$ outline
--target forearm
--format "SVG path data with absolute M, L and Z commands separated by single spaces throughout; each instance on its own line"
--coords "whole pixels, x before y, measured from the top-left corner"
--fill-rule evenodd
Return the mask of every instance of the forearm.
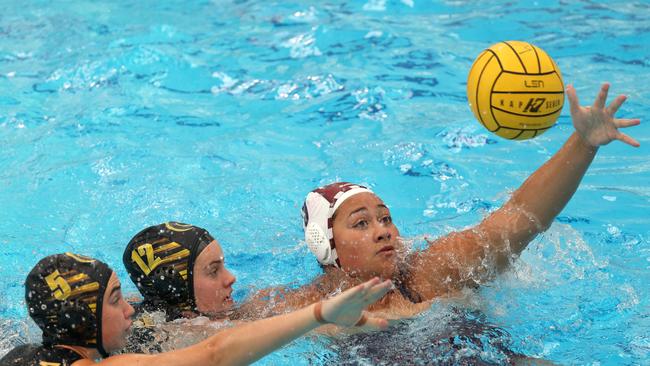
M 298 311 L 241 325 L 221 331 L 201 343 L 183 349 L 156 355 L 140 355 L 132 354 L 116 356 L 105 359 L 99 364 L 109 366 L 116 365 L 160 366 L 231 365 L 250 364 L 304 334 L 320 326 L 313 314 L 313 304 Z M 81 362 L 78 366 L 85 366 Z
M 515 191 L 508 203 L 521 208 L 536 218 L 544 229 L 548 228 L 556 216 L 561 212 L 573 195 L 596 154 L 597 148 L 588 146 L 575 131 L 561 149 L 548 161 L 527 179 L 519 189 Z
M 549 227 L 554 219 L 563 209 L 576 191 L 583 177 L 596 154 L 597 148 L 591 147 L 574 132 L 561 149 L 548 161 L 535 172 L 515 191 L 510 199 L 501 210 L 505 211 L 506 215 L 511 214 L 511 219 L 507 221 L 514 226 L 511 230 L 515 231 L 509 241 L 511 251 L 517 253 L 521 252 L 532 238 Z M 521 224 L 516 224 L 517 220 Z M 523 228 L 521 223 L 525 223 Z
M 272 351 L 285 345 L 302 335 L 316 328 L 320 325 L 316 320 L 313 314 L 313 304 L 294 312 L 256 321 L 223 331 L 218 334 L 220 346 L 227 351 L 221 356 L 222 362 L 219 364 L 228 365 L 249 364 L 261 358 Z

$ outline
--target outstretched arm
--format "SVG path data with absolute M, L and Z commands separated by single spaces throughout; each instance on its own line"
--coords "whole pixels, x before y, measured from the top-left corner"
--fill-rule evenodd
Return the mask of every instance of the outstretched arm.
M 181 350 L 155 355 L 123 355 L 107 358 L 98 364 L 104 366 L 124 365 L 157 366 L 230 365 L 250 364 L 276 349 L 281 347 L 302 335 L 318 327 L 324 322 L 345 326 L 353 326 L 362 318 L 367 325 L 377 328 L 387 327 L 387 320 L 364 316 L 362 310 L 386 294 L 392 286 L 390 281 L 381 282 L 375 278 L 327 300 L 309 306 L 294 312 L 249 323 L 225 330 L 198 344 Z M 82 366 L 95 365 L 89 359 L 75 362 L 72 366 Z M 319 321 L 316 317 L 318 313 L 323 318 Z M 317 305 L 321 310 L 314 310 Z
M 615 119 L 614 115 L 625 100 L 625 96 L 618 96 L 609 106 L 605 106 L 609 85 L 604 83 L 594 104 L 589 107 L 581 107 L 574 88 L 570 85 L 567 89 L 573 123 L 576 130 L 560 150 L 548 161 L 530 176 L 502 207 L 491 214 L 475 227 L 442 238 L 430 243 L 429 248 L 413 256 L 414 270 L 411 286 L 427 299 L 470 284 L 479 284 L 508 267 L 511 257 L 519 255 L 538 234 L 546 230 L 572 197 L 600 146 L 605 145 L 616 139 L 636 147 L 640 146 L 637 141 L 622 133 L 617 129 L 640 124 L 639 119 Z

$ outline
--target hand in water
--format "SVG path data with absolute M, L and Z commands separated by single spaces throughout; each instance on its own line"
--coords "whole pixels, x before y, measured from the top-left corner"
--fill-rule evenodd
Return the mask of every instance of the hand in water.
M 626 96 L 620 95 L 606 107 L 605 104 L 607 98 L 609 87 L 609 83 L 604 83 L 593 105 L 586 107 L 580 106 L 576 91 L 572 85 L 567 86 L 567 95 L 570 105 L 570 111 L 575 129 L 586 143 L 593 147 L 597 147 L 605 145 L 614 140 L 619 140 L 632 146 L 636 147 L 640 146 L 638 141 L 625 134 L 621 133 L 618 129 L 637 125 L 640 123 L 640 119 L 615 119 L 614 116 L 626 99 Z
M 367 317 L 364 327 L 375 328 L 379 329 L 388 327 L 387 320 L 366 315 L 363 310 L 368 306 L 374 303 L 385 295 L 393 286 L 391 280 L 381 281 L 376 277 L 371 280 L 347 290 L 340 294 L 329 299 L 323 301 L 322 310 L 322 316 L 328 322 L 341 326 L 354 326 L 363 316 Z

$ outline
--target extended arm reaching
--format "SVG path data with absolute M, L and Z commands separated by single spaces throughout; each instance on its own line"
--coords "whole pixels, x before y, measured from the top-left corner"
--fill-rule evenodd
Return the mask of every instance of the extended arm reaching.
M 322 302 L 320 311 L 314 310 L 318 303 L 306 307 L 294 312 L 249 323 L 225 330 L 198 344 L 181 350 L 155 355 L 123 355 L 107 358 L 98 364 L 104 366 L 123 365 L 162 366 L 226 365 L 250 364 L 276 349 L 281 347 L 302 335 L 320 326 L 322 321 L 343 326 L 353 326 L 362 318 L 367 325 L 377 328 L 387 327 L 387 320 L 362 315 L 365 308 L 386 294 L 392 286 L 390 281 L 380 282 L 378 278 L 373 279 Z M 87 359 L 75 362 L 72 366 L 81 366 L 96 365 L 93 361 Z M 317 321 L 317 314 L 323 318 Z
M 556 154 L 529 177 L 502 207 L 491 214 L 475 227 L 436 240 L 424 251 L 414 255 L 414 275 L 412 286 L 423 296 L 429 298 L 471 284 L 481 283 L 507 267 L 513 255 L 519 255 L 534 238 L 549 227 L 574 194 L 600 146 L 605 145 L 616 139 L 636 147 L 640 145 L 637 141 L 622 133 L 617 129 L 640 124 L 639 119 L 615 119 L 614 115 L 625 100 L 625 96 L 618 96 L 609 106 L 605 107 L 609 85 L 604 83 L 594 104 L 589 107 L 580 107 L 574 87 L 568 86 L 567 91 L 573 123 L 576 130 Z

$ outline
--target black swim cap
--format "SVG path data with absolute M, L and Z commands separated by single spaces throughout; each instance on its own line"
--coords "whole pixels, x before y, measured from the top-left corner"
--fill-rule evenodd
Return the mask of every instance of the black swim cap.
M 143 307 L 147 310 L 165 310 L 169 320 L 181 317 L 181 312 L 185 310 L 195 311 L 195 305 L 193 278 L 193 269 L 196 258 L 214 239 L 207 230 L 191 225 L 175 222 L 169 222 L 149 227 L 136 234 L 126 247 L 123 257 L 123 262 L 131 279 L 144 297 Z
M 103 357 L 109 356 L 102 346 L 102 310 L 103 298 L 112 270 L 103 262 L 87 257 L 69 253 L 48 256 L 39 261 L 29 274 L 25 282 L 25 298 L 29 314 L 43 332 L 43 345 L 71 345 L 96 348 Z

